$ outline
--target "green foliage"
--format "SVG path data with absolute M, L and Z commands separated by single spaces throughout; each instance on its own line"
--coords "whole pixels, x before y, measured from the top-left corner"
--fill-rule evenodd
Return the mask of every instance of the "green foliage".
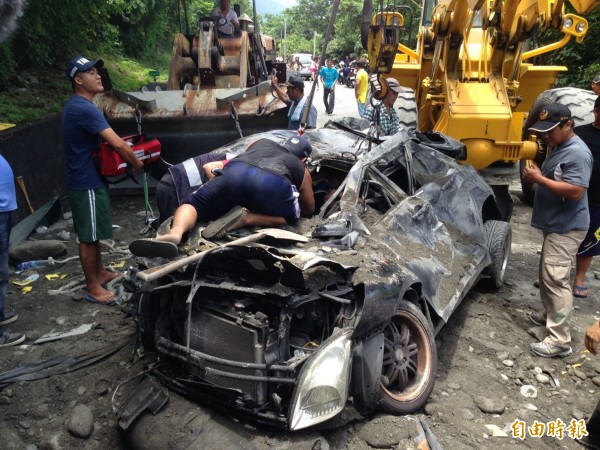
M 135 91 L 139 90 L 141 86 L 149 84 L 154 82 L 154 78 L 150 74 L 150 68 L 132 59 L 125 58 L 115 59 L 104 58 L 105 66 L 108 70 L 114 88 L 125 91 Z M 157 68 L 160 74 L 157 78 L 157 82 L 166 82 L 168 75 L 168 60 L 166 66 Z
M 18 77 L 18 81 L 21 87 L 17 89 L 8 90 L 0 92 L 0 123 L 19 123 L 27 121 L 33 121 L 61 111 L 64 104 L 72 93 L 71 86 L 66 79 L 66 77 L 62 74 L 49 75 L 35 83 L 23 77 Z
M 600 55 L 597 50 L 596 44 L 600 39 L 600 8 L 590 13 L 586 18 L 589 24 L 588 32 L 582 43 L 577 43 L 573 37 L 567 45 L 559 50 L 548 53 L 539 58 L 535 59 L 535 64 L 553 65 L 566 66 L 569 71 L 560 73 L 556 82 L 556 87 L 564 87 L 568 86 L 589 89 L 591 80 L 596 75 L 600 73 Z M 562 35 L 555 31 L 550 31 L 533 37 L 533 48 L 540 47 L 562 39 Z

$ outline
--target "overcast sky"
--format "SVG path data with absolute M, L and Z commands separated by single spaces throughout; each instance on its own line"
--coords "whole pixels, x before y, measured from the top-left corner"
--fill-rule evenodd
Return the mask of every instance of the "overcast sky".
M 257 13 L 261 15 L 268 14 L 276 14 L 280 13 L 284 9 L 297 5 L 297 0 L 255 0 L 256 3 Z

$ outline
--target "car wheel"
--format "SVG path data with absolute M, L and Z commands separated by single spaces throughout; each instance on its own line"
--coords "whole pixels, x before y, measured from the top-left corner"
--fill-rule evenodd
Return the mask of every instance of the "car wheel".
M 437 367 L 437 355 L 435 342 L 432 330 L 422 312 L 412 303 L 402 300 L 390 323 L 384 331 L 384 350 L 381 379 L 380 402 L 381 409 L 394 414 L 405 414 L 414 412 L 423 406 L 429 397 L 434 386 Z
M 490 276 L 491 284 L 495 289 L 499 289 L 504 283 L 511 248 L 512 238 L 512 232 L 510 226 L 507 222 L 491 220 L 484 223 L 484 232 L 491 261 L 490 265 L 486 269 L 484 273 Z

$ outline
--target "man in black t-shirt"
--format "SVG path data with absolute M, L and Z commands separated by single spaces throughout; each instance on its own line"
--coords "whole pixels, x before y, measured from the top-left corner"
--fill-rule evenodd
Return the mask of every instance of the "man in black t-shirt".
M 596 98 L 593 111 L 594 115 L 594 122 L 580 126 L 574 128 L 574 132 L 584 141 L 589 148 L 594 159 L 593 168 L 588 190 L 588 201 L 590 216 L 590 226 L 588 232 L 577 253 L 576 260 L 576 271 L 573 289 L 573 296 L 580 298 L 586 298 L 588 294 L 588 288 L 585 282 L 585 275 L 591 264 L 593 256 L 600 255 L 600 96 Z
M 311 176 L 304 164 L 313 150 L 310 144 L 302 135 L 290 138 L 282 145 L 267 139 L 261 139 L 255 142 L 243 153 L 228 161 L 220 174 L 204 184 L 187 198 L 176 211 L 171 227 L 168 233 L 153 239 L 142 239 L 134 241 L 130 244 L 130 251 L 137 256 L 152 256 L 173 257 L 177 255 L 177 246 L 186 232 L 192 229 L 198 220 L 207 221 L 215 221 L 202 230 L 202 236 L 207 239 L 222 237 L 228 231 L 251 226 L 272 227 L 295 223 L 301 216 L 309 216 L 314 212 L 315 206 Z

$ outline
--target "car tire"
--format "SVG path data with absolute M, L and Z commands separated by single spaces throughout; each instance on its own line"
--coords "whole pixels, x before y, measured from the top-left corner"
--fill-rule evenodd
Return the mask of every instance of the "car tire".
M 484 223 L 484 232 L 491 261 L 490 265 L 486 269 L 484 273 L 489 275 L 491 286 L 498 290 L 504 283 L 510 252 L 512 240 L 512 232 L 510 226 L 507 222 L 490 220 Z
M 419 308 L 412 303 L 402 300 L 399 305 L 390 323 L 384 330 L 384 352 L 380 385 L 380 408 L 384 411 L 394 414 L 406 414 L 414 412 L 422 407 L 428 399 L 434 386 L 437 369 L 437 352 L 433 332 L 427 320 Z
M 594 121 L 593 110 L 594 101 L 597 97 L 593 92 L 581 89 L 565 87 L 548 90 L 541 93 L 536 100 L 529 113 L 526 121 L 523 127 L 522 137 L 523 141 L 528 140 L 531 133 L 529 129 L 537 120 L 540 112 L 543 107 L 553 103 L 559 103 L 570 108 L 576 127 Z M 528 162 L 526 159 L 519 162 L 519 169 L 523 199 L 527 204 L 532 205 L 535 191 L 535 185 L 529 182 L 523 181 L 523 172 Z M 546 147 L 542 140 L 538 138 L 538 143 L 540 150 L 534 161 L 538 166 L 541 166 L 546 157 L 547 151 Z

